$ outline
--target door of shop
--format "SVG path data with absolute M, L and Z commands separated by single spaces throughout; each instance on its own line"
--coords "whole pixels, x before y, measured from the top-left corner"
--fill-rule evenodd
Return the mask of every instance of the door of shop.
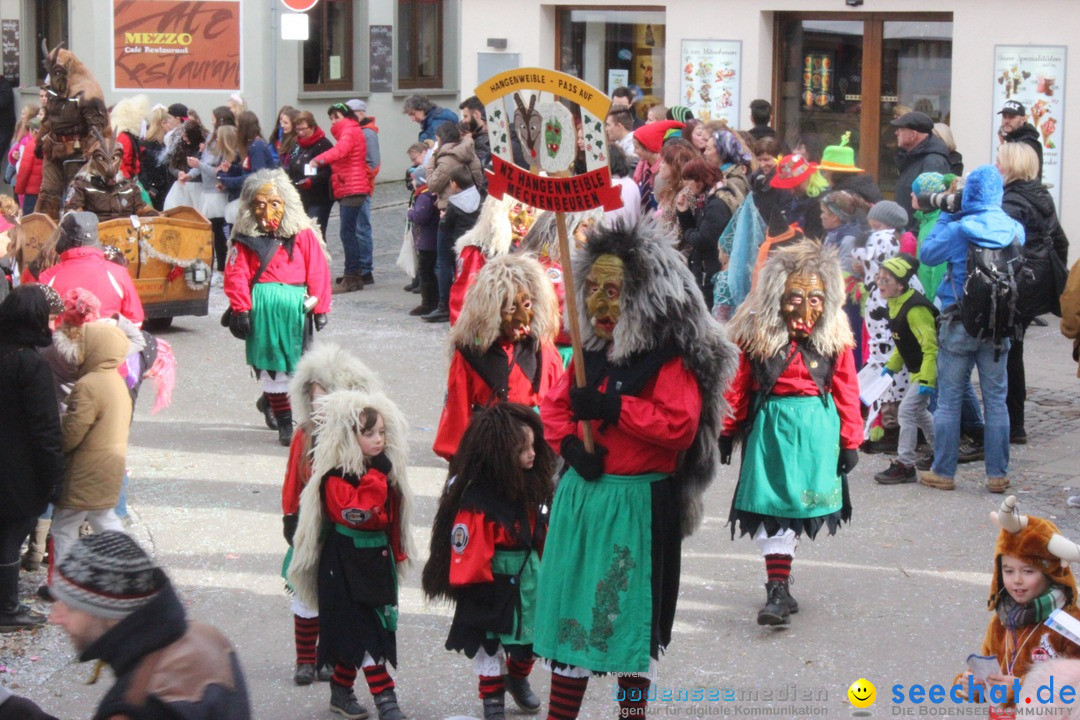
M 886 194 L 891 194 L 898 172 L 896 165 L 896 140 L 889 123 L 899 113 L 915 109 L 926 113 L 937 123 L 949 123 L 951 85 L 952 13 L 777 13 L 775 23 L 773 100 L 779 132 L 791 148 L 803 143 L 814 160 L 825 145 L 836 144 L 845 132 L 851 132 L 850 144 L 856 149 L 859 166 L 868 172 Z

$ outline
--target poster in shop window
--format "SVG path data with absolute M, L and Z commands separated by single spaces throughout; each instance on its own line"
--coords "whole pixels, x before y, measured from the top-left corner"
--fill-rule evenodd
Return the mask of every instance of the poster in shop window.
M 1036 128 L 1043 151 L 1043 181 L 1048 187 L 1059 213 L 1062 213 L 1061 196 L 1065 92 L 1066 46 L 1018 46 L 996 45 L 994 62 L 993 109 L 997 113 L 1007 100 L 1016 100 L 1024 105 L 1029 123 Z M 993 127 L 991 158 L 995 159 L 1000 141 L 999 134 L 1001 115 L 996 115 Z
M 241 0 L 113 0 L 113 90 L 202 90 L 241 91 Z
M 681 45 L 680 90 L 680 103 L 692 109 L 694 116 L 704 121 L 722 120 L 734 126 L 738 125 L 740 101 L 739 92 L 741 77 L 741 40 L 683 40 Z

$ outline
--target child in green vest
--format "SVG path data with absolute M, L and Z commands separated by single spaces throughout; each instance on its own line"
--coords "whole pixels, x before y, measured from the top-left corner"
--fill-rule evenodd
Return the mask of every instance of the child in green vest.
M 907 366 L 911 383 L 900 404 L 898 414 L 900 429 L 897 459 L 884 471 L 874 475 L 878 483 L 889 485 L 916 482 L 916 464 L 929 468 L 929 456 L 916 460 L 918 431 L 922 430 L 927 441 L 932 447 L 934 434 L 933 417 L 929 409 L 936 381 L 937 334 L 936 329 L 937 309 L 924 295 L 909 286 L 921 263 L 907 252 L 883 261 L 877 276 L 878 288 L 888 307 L 889 325 L 894 341 L 894 349 L 882 372 L 891 376 Z

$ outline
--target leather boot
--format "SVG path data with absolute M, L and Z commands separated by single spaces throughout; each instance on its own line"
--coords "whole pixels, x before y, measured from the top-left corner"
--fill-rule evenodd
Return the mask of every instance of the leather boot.
M 483 708 L 484 712 L 483 716 L 484 720 L 505 720 L 505 696 L 502 694 L 483 698 Z
M 22 569 L 28 572 L 36 572 L 40 567 L 45 556 L 48 533 L 51 526 L 51 518 L 39 518 L 37 524 L 28 541 L 28 549 L 22 559 Z
M 279 443 L 286 447 L 290 446 L 294 428 L 293 419 L 291 409 L 276 415 Z
M 529 714 L 534 714 L 538 712 L 540 708 L 541 702 L 532 690 L 528 678 L 516 678 L 509 675 L 504 675 L 504 683 L 507 690 L 520 710 Z
M 373 698 L 378 714 L 379 720 L 407 720 L 406 716 L 401 710 L 398 704 L 395 691 L 392 687 L 380 693 Z
M 773 626 L 787 623 L 790 612 L 788 601 L 787 582 L 780 580 L 771 580 L 766 583 L 767 598 L 766 602 L 759 612 L 757 618 L 757 624 Z
M 440 322 L 448 322 L 450 318 L 449 308 L 447 303 L 440 302 L 436 308 L 429 313 L 420 317 L 425 321 L 433 323 Z
M 347 688 L 334 682 L 330 682 L 331 692 L 330 710 L 351 720 L 365 720 L 369 715 L 367 709 L 360 705 L 352 688 Z
M 274 430 L 278 429 L 277 421 L 273 413 L 268 398 L 264 392 L 256 402 L 256 409 L 263 413 L 266 426 L 270 429 Z
M 16 632 L 20 630 L 33 628 L 42 625 L 46 622 L 46 616 L 32 610 L 28 607 L 19 603 L 18 590 L 18 582 L 20 570 L 18 561 L 10 564 L 0 566 L 0 633 Z

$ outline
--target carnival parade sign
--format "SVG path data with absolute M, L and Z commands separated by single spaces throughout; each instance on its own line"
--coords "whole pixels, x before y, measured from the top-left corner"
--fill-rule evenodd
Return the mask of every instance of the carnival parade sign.
M 612 186 L 604 124 L 610 105 L 608 97 L 601 91 L 568 74 L 540 68 L 522 68 L 497 74 L 475 88 L 475 94 L 485 106 L 493 168 L 488 174 L 488 193 L 499 200 L 507 194 L 528 205 L 557 213 L 557 225 L 562 262 L 569 263 L 572 256 L 563 214 L 601 207 L 607 212 L 622 207 L 621 192 Z M 574 354 L 575 381 L 578 388 L 587 384 L 572 271 L 563 275 L 566 305 Z M 587 172 L 575 176 L 572 172 L 578 149 L 577 126 L 572 111 L 560 98 L 578 106 Z M 528 169 L 514 165 L 510 133 L 517 135 L 529 165 Z M 583 421 L 583 441 L 588 452 L 594 451 L 590 422 Z M 515 110 L 509 115 L 506 96 L 511 96 Z M 541 93 L 551 93 L 554 101 L 541 101 Z

